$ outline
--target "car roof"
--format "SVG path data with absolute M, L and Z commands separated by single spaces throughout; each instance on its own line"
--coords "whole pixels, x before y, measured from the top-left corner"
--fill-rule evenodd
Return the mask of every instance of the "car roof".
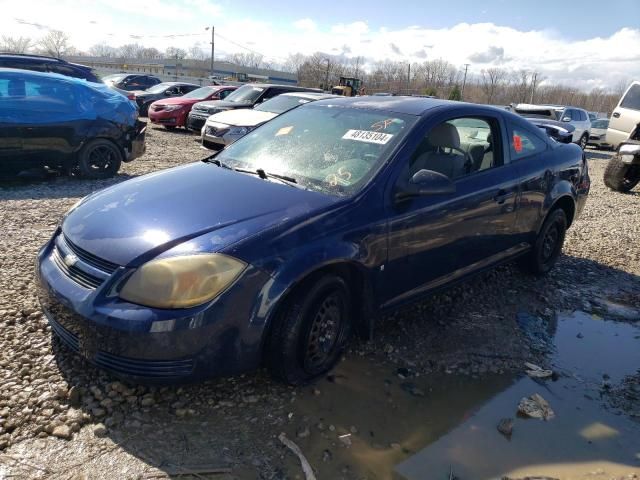
M 340 98 L 340 96 L 331 94 L 316 92 L 309 92 L 301 91 L 299 92 L 290 92 L 284 93 L 277 96 L 284 96 L 288 97 L 290 96 L 299 98 L 303 98 L 311 100 L 321 100 L 333 98 Z
M 322 89 L 290 85 L 275 84 L 259 83 L 247 83 L 240 86 L 248 85 L 252 87 L 269 88 L 273 87 L 284 88 L 288 89 L 293 92 L 298 91 L 302 91 L 323 93 Z
M 481 107 L 481 105 L 469 104 L 463 102 L 459 102 L 428 98 L 404 96 L 362 96 L 358 97 L 340 97 L 319 101 L 320 104 L 333 104 L 338 106 L 385 111 L 419 116 L 432 109 L 443 106 L 468 106 Z
M 49 56 L 30 54 L 25 54 L 4 52 L 0 52 L 0 58 L 8 58 L 17 59 L 32 60 L 49 61 L 61 63 L 69 63 L 64 60 L 59 58 Z
M 200 85 L 192 83 L 186 82 L 179 82 L 174 81 L 170 82 L 161 82 L 161 84 L 168 85 L 186 85 L 200 87 Z M 158 83 L 157 85 L 153 85 L 155 86 L 159 85 Z

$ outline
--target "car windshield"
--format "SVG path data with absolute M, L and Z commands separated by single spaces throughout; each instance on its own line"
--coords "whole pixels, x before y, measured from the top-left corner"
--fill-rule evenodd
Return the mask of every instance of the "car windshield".
M 349 195 L 361 188 L 375 173 L 386 160 L 389 154 L 416 122 L 419 117 L 389 112 L 337 107 L 333 105 L 316 106 L 312 104 L 288 111 L 260 127 L 226 148 L 215 159 L 230 167 L 253 170 L 261 169 L 266 172 L 291 177 L 304 187 L 333 195 L 344 196 Z
M 281 95 L 273 98 L 255 107 L 256 110 L 280 114 L 285 112 L 293 108 L 312 101 L 309 99 L 296 96 Z
M 239 103 L 254 103 L 262 93 L 265 89 L 261 87 L 257 87 L 249 85 L 244 85 L 229 95 L 225 100 L 230 102 Z
M 594 120 L 592 123 L 592 128 L 607 129 L 609 124 L 609 120 L 605 119 L 597 119 L 599 120 Z
M 172 86 L 173 85 L 165 83 L 161 83 L 147 89 L 146 92 L 148 93 L 155 94 L 160 93 L 166 90 Z
M 218 87 L 213 87 L 207 86 L 209 87 L 202 87 L 194 90 L 184 95 L 182 98 L 190 98 L 199 100 L 203 100 L 207 98 L 219 89 Z

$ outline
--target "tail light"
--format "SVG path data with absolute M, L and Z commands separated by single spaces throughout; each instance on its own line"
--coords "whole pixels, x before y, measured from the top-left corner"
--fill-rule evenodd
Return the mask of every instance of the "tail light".
M 133 93 L 129 93 L 127 96 L 128 99 L 134 101 L 135 101 L 135 95 Z

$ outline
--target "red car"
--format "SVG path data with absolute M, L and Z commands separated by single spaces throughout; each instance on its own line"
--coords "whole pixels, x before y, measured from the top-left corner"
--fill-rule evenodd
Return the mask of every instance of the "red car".
M 205 86 L 192 91 L 182 96 L 158 100 L 152 103 L 149 108 L 148 117 L 152 123 L 162 125 L 168 129 L 172 129 L 176 127 L 185 126 L 187 117 L 193 105 L 198 102 L 209 100 L 221 100 L 225 98 L 237 88 L 237 86 Z

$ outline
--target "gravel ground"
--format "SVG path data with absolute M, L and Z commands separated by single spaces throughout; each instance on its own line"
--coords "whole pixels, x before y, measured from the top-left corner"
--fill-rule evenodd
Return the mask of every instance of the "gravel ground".
M 299 466 L 276 439 L 281 430 L 303 439 L 305 426 L 297 420 L 296 402 L 313 400 L 320 392 L 313 386 L 295 389 L 274 383 L 262 372 L 185 387 L 153 388 L 124 384 L 89 365 L 53 340 L 34 293 L 33 262 L 38 249 L 50 236 L 66 210 L 86 194 L 132 177 L 189 162 L 206 156 L 193 135 L 150 128 L 147 139 L 147 154 L 124 167 L 116 178 L 99 182 L 56 177 L 48 181 L 0 185 L 0 216 L 3 232 L 0 244 L 0 474 L 28 478 L 152 478 L 165 472 L 184 473 L 185 466 L 206 463 L 231 470 L 214 478 L 299 478 Z M 474 376 L 520 370 L 523 360 L 545 364 L 545 346 L 532 341 L 541 325 L 545 335 L 552 334 L 556 311 L 577 309 L 616 315 L 609 301 L 640 309 L 640 193 L 625 195 L 606 190 L 601 179 L 609 153 L 589 151 L 593 187 L 585 210 L 568 233 L 564 253 L 554 271 L 544 279 L 524 275 L 511 265 L 504 266 L 380 320 L 374 342 L 353 341 L 345 360 L 363 357 L 392 371 L 399 368 L 422 374 L 436 371 Z M 340 470 L 342 478 L 362 478 L 346 465 Z M 336 439 L 326 435 L 327 442 L 334 446 Z

